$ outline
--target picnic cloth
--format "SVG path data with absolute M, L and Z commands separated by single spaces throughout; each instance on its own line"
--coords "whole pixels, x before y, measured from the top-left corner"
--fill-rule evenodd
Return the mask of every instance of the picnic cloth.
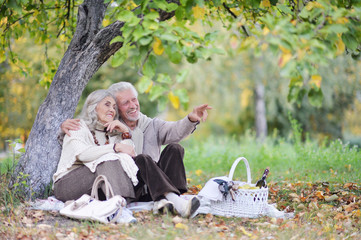
M 64 207 L 64 203 L 62 201 L 58 200 L 53 196 L 51 196 L 46 199 L 37 199 L 31 203 L 29 208 L 34 210 L 55 211 L 59 211 Z M 129 221 L 134 218 L 132 213 L 145 210 L 150 211 L 153 209 L 154 201 L 148 202 L 135 202 L 128 204 L 125 211 L 123 209 L 122 216 L 123 222 Z M 274 204 L 268 204 L 264 216 L 270 216 L 268 217 L 278 218 L 289 219 L 294 217 L 294 213 L 287 213 L 283 211 L 279 211 Z M 197 211 L 190 217 L 193 218 L 199 214 L 206 214 L 211 213 L 210 200 L 202 196 L 198 196 L 201 204 Z M 181 197 L 187 200 L 191 199 L 194 195 L 181 195 Z

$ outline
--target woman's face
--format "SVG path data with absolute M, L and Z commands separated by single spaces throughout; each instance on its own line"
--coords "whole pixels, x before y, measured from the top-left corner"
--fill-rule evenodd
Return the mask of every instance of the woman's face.
M 112 97 L 108 96 L 99 102 L 95 109 L 97 114 L 98 120 L 100 123 L 104 124 L 114 120 L 114 118 L 116 114 L 116 109 L 117 107 L 115 101 Z

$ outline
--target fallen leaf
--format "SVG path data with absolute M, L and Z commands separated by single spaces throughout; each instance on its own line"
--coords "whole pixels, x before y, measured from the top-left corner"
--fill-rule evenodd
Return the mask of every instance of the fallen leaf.
M 337 213 L 335 217 L 333 218 L 336 220 L 341 220 L 346 218 L 344 214 L 340 213 Z
M 325 201 L 329 202 L 334 201 L 338 199 L 338 197 L 335 193 L 334 195 L 325 197 Z
M 212 222 L 213 218 L 213 215 L 209 213 L 205 216 L 205 221 L 208 223 Z
M 180 229 L 186 230 L 187 231 L 188 230 L 188 226 L 182 223 L 177 223 L 176 225 L 175 223 L 175 228 Z
M 314 201 L 309 204 L 309 208 L 314 209 L 318 209 L 318 205 L 317 202 Z
M 242 232 L 244 234 L 249 237 L 252 237 L 252 234 L 246 231 L 242 225 L 240 228 L 240 229 Z
M 305 205 L 303 204 L 299 204 L 296 208 L 299 210 L 301 210 L 305 209 Z
M 324 198 L 323 192 L 321 191 L 317 191 L 315 194 L 319 200 L 323 200 Z
M 31 219 L 24 216 L 25 217 L 23 217 L 21 222 L 26 225 L 29 226 L 30 224 L 30 227 L 33 223 Z
M 360 218 L 361 217 L 361 213 L 360 209 L 354 211 L 353 210 L 352 215 L 358 218 Z
M 343 188 L 347 188 L 351 190 L 354 189 L 358 188 L 357 187 L 357 184 L 355 183 L 351 183 L 353 182 L 344 184 Z
M 355 203 L 351 203 L 351 204 L 343 206 L 343 207 L 346 212 L 351 212 L 356 208 L 355 204 L 356 205 Z
M 182 223 L 183 219 L 181 217 L 177 216 L 175 216 L 172 220 L 173 224 L 175 224 L 175 225 L 179 223 Z
M 295 193 L 290 193 L 289 196 L 293 198 L 299 198 L 299 196 Z
M 46 230 L 54 228 L 50 225 L 46 224 L 38 224 L 37 227 L 38 228 L 42 230 Z

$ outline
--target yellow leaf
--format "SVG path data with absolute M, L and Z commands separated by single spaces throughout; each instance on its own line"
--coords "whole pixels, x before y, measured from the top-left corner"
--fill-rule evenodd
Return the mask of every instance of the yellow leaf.
M 301 42 L 304 44 L 308 43 L 308 40 L 304 38 L 300 38 Z
M 153 46 L 154 53 L 157 55 L 162 55 L 164 51 L 164 48 L 160 39 L 156 37 L 155 36 L 155 40 Z
M 322 77 L 319 75 L 312 75 L 311 77 L 310 84 L 314 83 L 312 84 L 314 84 L 319 88 L 320 88 L 322 80 Z
M 174 95 L 172 91 L 170 93 L 169 91 L 168 97 L 171 102 L 172 106 L 176 109 L 179 109 L 180 102 L 179 97 Z
M 249 105 L 250 99 L 251 99 L 253 95 L 253 91 L 249 90 L 251 89 L 245 88 L 244 88 L 241 94 L 241 108 L 245 108 Z
M 0 63 L 1 63 L 6 60 L 6 58 L 5 51 L 1 50 L 0 51 Z M 2 100 L 1 98 L 0 100 Z
M 233 35 L 232 37 L 231 35 L 230 42 L 231 48 L 236 49 L 238 44 L 238 40 L 237 36 Z
M 188 226 L 184 225 L 186 224 L 181 223 L 177 223 L 175 226 L 175 228 L 179 229 L 188 230 Z
M 8 24 L 7 23 L 7 19 L 8 21 L 7 17 L 5 17 L 1 19 L 0 22 L 0 26 Z
M 265 7 L 271 7 L 270 1 L 268 0 L 262 0 L 262 5 Z
M 108 19 L 104 19 L 102 23 L 103 27 L 105 27 L 109 25 L 110 24 L 110 20 Z
M 266 51 L 268 47 L 268 44 L 264 43 L 261 45 L 261 50 L 264 51 Z
M 236 7 L 238 8 L 230 8 L 231 11 L 237 16 L 239 16 L 243 11 L 243 6 L 240 8 Z
M 291 53 L 291 51 L 290 50 L 286 48 L 281 45 L 279 45 L 280 50 L 285 54 Z
M 360 209 L 353 211 L 352 214 L 353 215 L 356 217 L 361 217 L 361 213 Z
M 345 24 L 349 22 L 349 20 L 345 17 L 340 17 L 342 18 L 338 18 L 336 21 L 337 24 Z
M 67 37 L 64 35 L 60 35 L 59 38 L 60 40 L 65 42 L 66 40 L 67 42 Z
M 314 8 L 319 8 L 324 9 L 324 7 L 318 2 L 312 2 L 314 1 L 310 2 L 306 5 L 306 9 L 309 11 L 310 11 Z
M 345 51 L 345 45 L 342 40 L 340 36 L 338 40 L 336 43 L 337 50 L 336 52 L 336 56 L 338 56 L 344 53 Z
M 197 19 L 204 19 L 205 17 L 205 9 L 198 6 L 194 6 L 196 7 L 192 7 L 194 17 Z
M 240 49 L 241 50 L 248 50 L 250 48 L 254 48 L 258 46 L 259 42 L 254 36 L 250 36 L 250 37 L 245 38 L 245 40 L 241 42 Z
M 145 93 L 149 93 L 153 85 L 153 81 L 152 80 L 148 87 L 145 91 Z
M 302 50 L 301 48 L 297 50 L 297 56 L 298 60 L 302 60 L 306 54 L 306 50 L 305 52 L 303 48 Z
M 264 27 L 263 30 L 263 35 L 265 35 L 269 34 L 270 31 L 268 27 Z
M 279 60 L 279 65 L 281 68 L 285 66 L 291 59 L 292 58 L 292 54 L 290 53 L 284 53 L 286 54 L 282 54 Z
M 249 237 L 252 237 L 252 234 L 246 231 L 244 227 L 242 226 L 241 225 L 240 229 L 243 233 L 244 234 Z
M 199 169 L 200 170 L 196 170 L 195 172 L 197 176 L 200 176 L 203 172 L 203 171 Z

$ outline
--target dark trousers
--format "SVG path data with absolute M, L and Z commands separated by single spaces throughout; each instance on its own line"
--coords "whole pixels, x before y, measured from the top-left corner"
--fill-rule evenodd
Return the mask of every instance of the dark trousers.
M 135 188 L 136 201 L 155 201 L 164 198 L 164 193 L 172 192 L 179 194 L 183 193 L 187 191 L 187 184 L 185 170 L 183 162 L 184 150 L 182 146 L 178 144 L 169 144 L 164 149 L 161 154 L 159 161 L 156 164 L 151 157 L 147 155 L 141 154 L 135 157 L 135 162 L 139 169 L 137 176 L 139 181 L 138 185 Z
M 128 202 L 135 201 L 145 201 L 158 200 L 164 197 L 164 193 L 171 192 L 178 194 L 183 193 L 187 191 L 187 186 L 185 170 L 183 162 L 184 150 L 182 146 L 178 144 L 170 144 L 164 148 L 161 154 L 159 162 L 155 163 L 148 155 L 141 154 L 134 158 L 135 162 L 139 169 L 137 176 L 139 181 L 138 185 L 134 187 L 131 181 L 124 171 L 119 161 L 107 161 L 98 165 L 95 172 L 93 174 L 86 166 L 82 166 L 72 171 L 57 181 L 54 185 L 54 194 L 56 198 L 62 201 L 73 200 L 80 198 L 84 194 L 90 194 L 95 178 L 100 175 L 105 175 L 113 189 L 115 195 L 120 195 L 127 199 Z

